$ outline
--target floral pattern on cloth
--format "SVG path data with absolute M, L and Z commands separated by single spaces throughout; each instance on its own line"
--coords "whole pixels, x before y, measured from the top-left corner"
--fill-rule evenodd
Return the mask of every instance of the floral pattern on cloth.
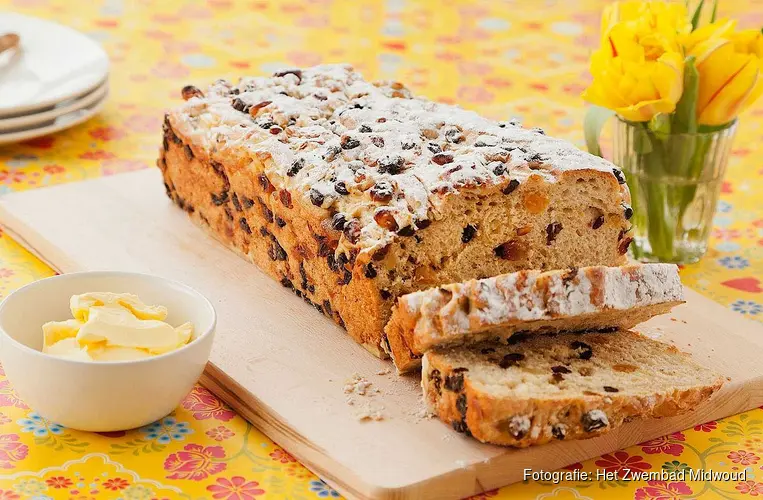
M 582 123 L 584 104 L 579 94 L 589 81 L 587 66 L 590 54 L 599 42 L 599 20 L 604 1 L 471 2 L 467 0 L 374 0 L 353 2 L 337 0 L 241 0 L 168 0 L 164 2 L 93 0 L 86 9 L 69 0 L 0 0 L 0 9 L 53 19 L 86 33 L 103 44 L 112 61 L 110 98 L 103 112 L 94 119 L 58 134 L 0 147 L 0 194 L 153 167 L 161 143 L 162 110 L 180 103 L 180 87 L 192 83 L 201 86 L 220 77 L 270 73 L 284 67 L 348 61 L 368 77 L 401 80 L 418 94 L 443 102 L 458 103 L 496 119 L 519 118 L 528 126 L 541 126 L 549 133 L 583 146 Z M 172 415 L 136 431 L 95 434 L 78 432 L 45 420 L 20 400 L 0 371 L 0 499 L 190 499 L 247 500 L 264 498 L 329 499 L 341 496 L 201 386 L 194 389 Z M 592 472 L 597 470 L 674 471 L 697 469 L 731 472 L 747 470 L 747 480 L 737 482 L 683 481 L 600 481 L 559 483 L 527 482 L 483 493 L 473 498 L 602 499 L 763 498 L 763 410 L 759 409 L 708 423 L 564 468 Z M 699 263 L 681 269 L 684 283 L 747 318 L 763 322 L 763 211 L 759 201 L 763 186 L 760 132 L 763 128 L 763 104 L 743 114 L 716 215 L 708 255 Z M 54 272 L 8 236 L 0 233 L 0 296 Z M 763 2 L 722 0 L 718 15 L 738 18 L 742 27 L 763 25 Z M 606 154 L 610 140 L 605 136 L 602 143 Z

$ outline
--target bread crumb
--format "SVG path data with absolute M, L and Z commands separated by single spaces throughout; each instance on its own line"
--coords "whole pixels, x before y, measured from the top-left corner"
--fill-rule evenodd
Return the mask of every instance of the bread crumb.
M 418 423 L 423 420 L 427 420 L 431 419 L 436 416 L 426 408 L 420 408 L 418 409 L 414 409 L 408 413 L 414 418 L 414 423 Z
M 345 401 L 347 405 L 357 408 L 354 413 L 355 418 L 360 421 L 377 421 L 384 420 L 385 416 L 383 412 L 385 406 L 369 401 L 357 401 L 355 396 L 372 397 L 376 394 L 381 394 L 381 390 L 372 386 L 372 383 L 355 372 L 350 379 L 346 380 L 343 390 L 346 395 Z
M 384 407 L 380 405 L 372 405 L 371 403 L 365 402 L 355 413 L 355 417 L 360 421 L 380 421 L 385 419 L 385 415 L 383 413 Z
M 456 460 L 455 463 L 459 468 L 466 468 L 467 466 L 467 462 L 463 460 Z
M 352 378 L 345 382 L 345 385 L 343 389 L 346 394 L 355 394 L 363 396 L 366 395 L 372 384 L 366 379 L 355 373 Z
M 434 415 L 425 408 L 420 410 L 415 413 L 416 416 L 422 419 L 430 419 L 434 417 Z
M 390 374 L 392 372 L 388 369 L 384 369 L 382 370 L 378 371 L 377 370 L 376 375 L 382 376 Z

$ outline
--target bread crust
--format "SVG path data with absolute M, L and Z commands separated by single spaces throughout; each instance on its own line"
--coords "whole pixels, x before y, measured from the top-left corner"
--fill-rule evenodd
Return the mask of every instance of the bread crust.
M 377 357 L 387 357 L 380 347 L 380 334 L 385 321 L 379 313 L 384 300 L 370 280 L 363 276 L 361 264 L 341 266 L 334 261 L 332 245 L 336 245 L 336 232 L 327 227 L 326 222 L 298 204 L 286 209 L 275 191 L 256 183 L 252 167 L 212 161 L 204 150 L 190 145 L 172 131 L 172 126 L 165 122 L 166 133 L 171 138 L 159 161 L 168 195 L 172 201 L 186 212 L 192 220 L 219 241 L 291 290 L 316 309 L 342 326 L 350 325 L 352 337 Z M 211 194 L 217 194 L 219 200 L 227 190 L 226 201 L 218 205 Z M 185 152 L 191 148 L 192 157 Z
M 639 264 L 616 267 L 600 266 L 549 271 L 521 271 L 511 274 L 441 286 L 402 296 L 395 302 L 391 318 L 385 328 L 389 352 L 400 374 L 420 367 L 419 360 L 425 351 L 437 345 L 472 343 L 492 338 L 506 339 L 518 331 L 529 333 L 546 333 L 554 331 L 571 331 L 628 329 L 656 315 L 665 313 L 683 302 L 683 290 L 676 265 L 671 264 Z
M 497 124 L 466 111 L 414 98 L 399 82 L 369 83 L 344 65 L 280 72 L 271 78 L 245 79 L 236 86 L 219 80 L 205 93 L 191 86 L 185 89 L 186 104 L 167 114 L 159 163 L 169 197 L 211 234 L 348 330 L 349 335 L 378 357 L 385 357 L 383 330 L 396 297 L 436 285 L 532 268 L 550 269 L 580 265 L 621 265 L 629 240 L 628 191 L 615 167 L 536 130 L 525 130 L 515 124 Z
M 635 418 L 655 418 L 668 417 L 689 411 L 707 399 L 722 386 L 723 378 L 692 363 L 687 355 L 680 353 L 672 346 L 664 345 L 664 350 L 676 353 L 676 362 L 696 366 L 696 379 L 693 386 L 676 388 L 655 386 L 653 393 L 637 395 L 625 393 L 581 393 L 573 397 L 542 398 L 531 393 L 523 397 L 494 394 L 483 385 L 473 380 L 467 367 L 455 364 L 447 357 L 447 351 L 435 349 L 426 353 L 423 359 L 422 384 L 425 399 L 431 411 L 457 431 L 470 435 L 482 442 L 517 447 L 543 444 L 555 440 L 588 439 L 605 433 Z M 581 339 L 604 352 L 606 348 L 596 342 L 613 334 L 584 334 L 575 336 L 560 336 L 560 342 L 569 337 Z M 633 332 L 617 332 L 636 347 L 636 342 L 645 342 L 645 337 Z

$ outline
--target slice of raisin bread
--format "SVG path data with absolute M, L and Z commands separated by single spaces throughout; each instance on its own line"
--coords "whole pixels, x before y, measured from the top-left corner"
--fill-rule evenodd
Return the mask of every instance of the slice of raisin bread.
M 520 447 L 546 443 L 552 440 L 591 438 L 604 433 L 634 418 L 672 416 L 691 409 L 717 391 L 723 382 L 722 377 L 690 360 L 689 356 L 670 346 L 629 330 L 614 333 L 558 334 L 536 335 L 516 334 L 507 341 L 488 341 L 468 347 L 436 348 L 427 352 L 423 358 L 422 385 L 426 402 L 432 411 L 458 431 L 469 434 L 483 442 Z
M 483 279 L 451 284 L 405 295 L 396 300 L 391 319 L 385 329 L 387 341 L 385 345 L 400 373 L 419 368 L 421 355 L 435 345 L 481 341 L 496 333 L 490 331 L 500 327 L 499 333 L 505 338 L 517 331 L 535 332 L 627 329 L 656 315 L 665 313 L 683 301 L 683 290 L 676 265 L 671 264 L 646 264 L 617 267 L 600 266 L 550 271 L 522 271 Z

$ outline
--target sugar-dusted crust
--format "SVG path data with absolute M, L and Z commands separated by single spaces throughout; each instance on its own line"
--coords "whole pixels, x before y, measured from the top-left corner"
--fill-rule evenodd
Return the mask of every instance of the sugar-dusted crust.
M 689 357 L 675 348 L 632 332 L 623 331 L 612 334 L 568 334 L 546 339 L 550 335 L 534 335 L 512 345 L 504 343 L 482 343 L 469 348 L 429 350 L 423 357 L 422 385 L 425 399 L 431 411 L 457 431 L 471 435 L 482 442 L 521 447 L 543 444 L 553 440 L 585 439 L 603 434 L 634 418 L 657 418 L 673 416 L 693 409 L 719 389 L 724 381 L 722 377 L 692 362 Z M 560 387 L 558 394 L 548 387 Z
M 419 368 L 421 355 L 435 345 L 474 342 L 494 337 L 507 338 L 517 331 L 536 332 L 616 329 L 628 329 L 656 315 L 665 313 L 683 301 L 683 290 L 676 265 L 671 264 L 645 264 L 616 267 L 599 266 L 542 272 L 532 270 L 441 286 L 401 296 L 394 305 L 391 318 L 385 328 L 390 353 L 400 373 Z
M 336 65 L 289 71 L 265 78 L 244 78 L 236 85 L 220 80 L 204 92 L 189 86 L 184 89 L 185 104 L 167 114 L 160 165 L 169 197 L 215 236 L 348 329 L 351 337 L 382 357 L 382 334 L 395 297 L 432 286 L 531 268 L 550 269 L 582 265 L 622 265 L 629 241 L 629 195 L 621 172 L 605 161 L 587 154 L 565 142 L 545 136 L 541 130 L 494 122 L 462 109 L 411 97 L 410 92 L 397 82 L 367 83 L 348 66 Z

